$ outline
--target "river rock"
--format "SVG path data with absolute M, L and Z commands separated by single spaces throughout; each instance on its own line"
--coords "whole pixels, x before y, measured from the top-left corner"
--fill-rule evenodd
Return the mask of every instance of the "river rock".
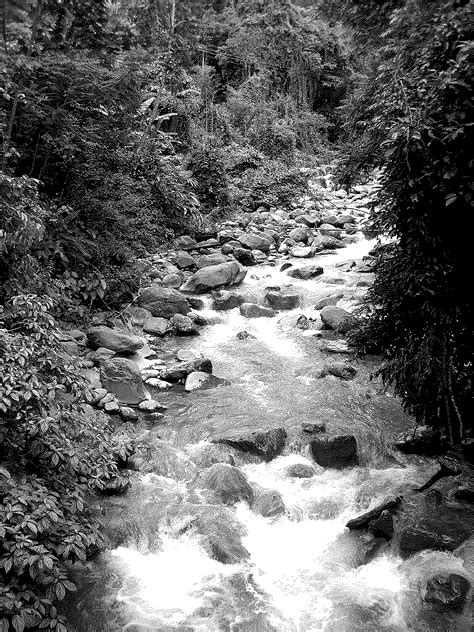
M 313 256 L 314 252 L 314 251 L 312 246 L 295 246 L 290 249 L 290 255 L 297 258 L 308 258 Z
M 141 411 L 149 413 L 157 411 L 159 408 L 162 412 L 162 408 L 160 404 L 155 400 L 151 399 L 147 399 L 139 403 L 138 407 Z
M 226 463 L 231 465 L 235 465 L 234 459 L 232 455 L 226 447 L 213 443 L 202 442 L 189 445 L 186 449 L 191 460 L 201 469 L 208 468 L 217 463 Z
M 241 501 L 245 501 L 252 505 L 254 497 L 254 493 L 245 474 L 236 467 L 222 463 L 217 463 L 200 473 L 197 480 L 197 487 L 205 488 L 211 490 L 222 503 L 231 505 Z
M 424 523 L 411 526 L 402 530 L 399 541 L 400 553 L 403 558 L 406 558 L 425 549 L 430 549 L 448 551 L 452 551 L 458 547 L 468 536 L 468 534 L 445 533 L 439 532 L 436 526 Z
M 176 253 L 175 260 L 175 265 L 180 269 L 185 269 L 192 268 L 196 266 L 196 261 L 187 251 L 181 250 Z
M 181 236 L 180 236 L 175 239 L 175 243 L 178 248 L 182 248 L 191 249 L 195 248 L 197 244 L 195 240 L 188 235 L 183 235 Z
M 319 249 L 329 250 L 333 250 L 346 247 L 344 243 L 340 240 L 332 236 L 327 236 L 323 235 L 317 238 L 314 243 L 313 246 Z
M 203 255 L 197 258 L 196 261 L 197 267 L 200 269 L 211 266 L 219 265 L 228 261 L 227 257 L 222 254 L 218 253 L 214 253 L 207 255 Z
M 242 245 L 245 248 L 252 250 L 258 250 L 266 253 L 270 250 L 271 242 L 270 240 L 258 235 L 251 233 L 245 233 L 238 236 L 238 240 Z
M 186 362 L 182 362 L 165 368 L 160 371 L 160 378 L 169 382 L 178 382 L 193 372 L 202 372 L 210 374 L 212 373 L 212 363 L 208 358 L 199 357 Z
M 246 560 L 251 556 L 242 543 L 242 537 L 246 535 L 246 531 L 242 524 L 238 522 L 233 512 L 225 507 L 205 506 L 198 517 L 193 521 L 192 526 L 202 537 L 202 544 L 212 558 L 223 564 L 237 564 Z
M 181 274 L 168 274 L 170 275 L 165 275 L 159 283 L 163 287 L 177 289 L 182 285 L 184 278 Z
M 125 421 L 129 421 L 133 422 L 138 420 L 138 413 L 132 408 L 124 406 L 120 408 L 120 414 L 121 418 Z
M 384 512 L 392 513 L 398 509 L 402 501 L 402 497 L 397 497 L 379 505 L 373 509 L 347 522 L 346 527 L 350 530 L 368 529 L 370 524 L 380 518 Z
M 143 339 L 129 333 L 124 332 L 104 326 L 98 326 L 90 328 L 87 332 L 88 345 L 94 349 L 105 348 L 118 353 L 134 353 L 143 347 L 144 343 Z
M 233 261 L 203 268 L 199 270 L 183 285 L 182 290 L 188 292 L 192 292 L 203 293 L 219 287 L 238 284 L 245 278 L 247 271 L 242 268 L 237 261 Z
M 346 224 L 352 225 L 356 223 L 356 218 L 348 214 L 342 214 L 337 216 L 335 225 L 340 228 L 344 228 Z
M 297 227 L 291 231 L 288 236 L 296 242 L 301 242 L 305 244 L 307 243 L 309 238 L 313 236 L 311 232 L 308 227 L 299 226 L 301 227 Z
M 264 517 L 272 517 L 283 514 L 286 510 L 282 496 L 278 491 L 269 489 L 259 489 L 254 492 L 254 501 L 252 505 L 252 510 L 260 515 Z
M 275 313 L 273 309 L 262 306 L 252 303 L 242 303 L 240 306 L 240 311 L 241 315 L 247 318 L 274 317 Z
M 324 271 L 322 267 L 318 266 L 307 266 L 299 268 L 291 269 L 286 273 L 289 277 L 298 279 L 303 280 L 308 280 L 316 277 L 322 275 Z
M 229 385 L 230 381 L 220 378 L 208 373 L 200 371 L 193 371 L 187 376 L 185 384 L 185 391 L 190 392 L 201 390 L 206 390 L 223 385 Z
M 298 224 L 302 224 L 307 226 L 310 228 L 316 227 L 319 223 L 319 219 L 317 217 L 307 214 L 303 214 L 305 215 L 300 215 L 295 218 L 295 220 Z
M 269 291 L 265 297 L 267 301 L 272 308 L 276 310 L 288 310 L 295 309 L 298 305 L 300 301 L 300 297 L 298 294 L 287 291 Z
M 331 437 L 326 437 L 322 436 L 312 440 L 310 444 L 310 451 L 316 463 L 324 467 L 339 469 L 358 465 L 357 443 L 355 437 L 351 435 L 338 435 Z
M 169 318 L 176 314 L 181 314 L 185 315 L 189 313 L 191 307 L 187 299 L 176 289 L 163 287 L 156 285 L 142 289 L 138 298 L 139 304 L 150 311 L 152 315 L 156 317 Z
M 337 225 L 338 221 L 338 217 L 335 215 L 328 215 L 321 218 L 321 223 L 324 224 L 329 224 L 335 227 Z
M 149 334 L 162 337 L 171 331 L 172 327 L 169 320 L 159 317 L 155 317 L 151 316 L 144 324 L 143 327 L 143 331 Z
M 315 475 L 316 471 L 311 465 L 304 463 L 296 463 L 289 466 L 285 469 L 285 473 L 288 477 L 295 478 L 310 478 Z
M 332 363 L 326 364 L 323 370 L 323 375 L 329 374 L 342 379 L 346 380 L 350 380 L 354 378 L 357 373 L 356 369 L 350 365 L 346 363 L 342 362 L 336 362 Z
M 427 582 L 424 597 L 424 601 L 432 606 L 437 612 L 462 612 L 466 604 L 471 585 L 468 579 L 458 574 L 450 573 L 452 574 L 440 574 L 433 577 Z
M 358 326 L 358 320 L 349 312 L 336 306 L 329 305 L 322 308 L 320 315 L 321 319 L 325 326 L 341 334 L 345 334 Z
M 253 251 L 246 249 L 240 246 L 234 248 L 234 258 L 238 261 L 243 265 L 247 266 L 251 266 L 256 265 L 257 262 Z
M 287 434 L 284 428 L 273 429 L 250 433 L 250 434 L 234 438 L 224 438 L 216 440 L 217 443 L 228 445 L 241 451 L 250 453 L 260 457 L 266 461 L 270 461 L 282 452 L 286 443 Z
M 105 362 L 101 365 L 100 374 L 100 379 L 103 387 L 116 396 L 119 402 L 127 404 L 137 404 L 145 399 L 146 395 L 143 385 L 140 369 L 136 363 L 128 359 L 116 357 Z
M 180 314 L 175 314 L 170 320 L 170 324 L 176 331 L 177 335 L 182 336 L 193 336 L 200 335 L 196 325 L 190 317 Z
M 244 301 L 244 297 L 238 293 L 225 290 L 221 290 L 213 293 L 213 308 L 218 311 L 229 310 L 240 306 Z
M 335 306 L 339 301 L 339 300 L 343 298 L 343 293 L 338 293 L 336 294 L 331 294 L 321 299 L 315 304 L 314 309 L 317 310 L 321 310 L 327 306 Z

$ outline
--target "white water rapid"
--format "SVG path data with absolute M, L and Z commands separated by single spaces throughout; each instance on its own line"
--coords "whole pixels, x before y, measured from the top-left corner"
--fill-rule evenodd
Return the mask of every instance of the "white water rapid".
M 89 578 L 85 578 L 78 632 L 174 632 L 375 632 L 438 631 L 467 632 L 469 624 L 464 617 L 424 617 L 420 589 L 425 580 L 438 572 L 455 572 L 472 579 L 473 547 L 466 546 L 462 554 L 425 551 L 404 561 L 387 546 L 368 559 L 364 536 L 345 527 L 348 520 L 428 480 L 433 472 L 432 465 L 422 459 L 397 463 L 387 450 L 390 438 L 409 423 L 398 402 L 368 377 L 374 366 L 370 360 L 354 364 L 359 374 L 349 383 L 334 377 L 318 379 L 317 370 L 327 361 L 341 358 L 325 351 L 317 334 L 321 321 L 313 306 L 322 296 L 345 289 L 340 307 L 352 309 L 364 291 L 364 274 L 349 273 L 343 262 L 361 259 L 374 245 L 360 236 L 360 241 L 334 254 L 321 255 L 307 263 L 324 266 L 324 275 L 309 281 L 291 280 L 279 267 L 263 266 L 251 268 L 240 290 L 261 300 L 265 287 L 291 284 L 302 295 L 302 307 L 270 318 L 245 319 L 236 308 L 227 312 L 213 312 L 209 298 L 201 313 L 210 323 L 198 338 L 179 341 L 180 348 L 193 349 L 212 359 L 215 373 L 232 384 L 199 393 L 165 393 L 169 407 L 165 424 L 156 427 L 156 434 L 174 446 L 174 460 L 167 469 L 141 475 L 127 496 L 111 503 L 105 512 L 120 533 L 120 544 L 89 568 Z M 243 501 L 213 522 L 217 536 L 224 538 L 226 547 L 243 547 L 248 554 L 232 564 L 214 560 L 198 522 L 216 507 L 192 487 L 200 466 L 194 457 L 212 439 L 238 432 L 280 426 L 287 428 L 289 436 L 284 454 L 267 463 L 252 458 L 237 463 L 253 486 L 278 491 L 286 512 L 269 518 L 257 514 Z M 361 456 L 361 466 L 340 470 L 322 468 L 313 462 L 301 437 L 301 423 L 326 422 L 329 431 L 356 435 Z M 295 464 L 311 465 L 316 473 L 310 478 L 288 477 L 288 467 Z M 302 313 L 311 319 L 309 329 L 299 329 L 295 324 Z M 245 329 L 252 337 L 240 341 L 235 335 Z M 167 343 L 171 352 L 177 339 Z

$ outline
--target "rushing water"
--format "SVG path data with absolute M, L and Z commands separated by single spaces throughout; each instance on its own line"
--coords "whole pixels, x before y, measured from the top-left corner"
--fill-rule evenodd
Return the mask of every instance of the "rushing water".
M 365 289 L 357 285 L 365 276 L 344 271 L 343 261 L 361 258 L 373 245 L 361 238 L 359 242 L 338 252 L 295 264 L 317 263 L 325 268 L 324 275 L 310 281 L 294 281 L 273 266 L 252 267 L 239 290 L 259 301 L 266 287 L 291 284 L 301 293 L 302 307 L 273 318 L 245 320 L 236 309 L 226 312 L 213 312 L 209 298 L 202 313 L 210 322 L 199 338 L 163 342 L 163 352 L 171 355 L 177 347 L 196 350 L 212 360 L 215 374 L 230 381 L 232 385 L 192 394 L 181 392 L 152 393 L 170 406 L 163 424 L 155 428 L 157 435 L 174 446 L 174 460 L 166 471 L 142 475 L 126 497 L 104 502 L 109 528 L 117 530 L 121 545 L 91 564 L 81 579 L 83 587 L 74 616 L 79 632 L 203 631 L 256 632 L 333 632 L 469 630 L 467 619 L 425 616 L 421 609 L 419 585 L 438 571 L 458 572 L 469 578 L 474 554 L 468 545 L 462 555 L 427 551 L 405 561 L 386 549 L 366 564 L 364 538 L 345 529 L 347 520 L 391 497 L 426 481 L 433 472 L 430 465 L 421 461 L 401 465 L 386 450 L 392 436 L 409 424 L 397 401 L 368 377 L 374 368 L 373 362 L 355 363 L 359 374 L 349 383 L 330 376 L 319 380 L 317 374 L 326 361 L 342 357 L 323 351 L 324 341 L 316 336 L 321 322 L 313 303 L 329 293 L 345 292 L 340 306 L 353 309 Z M 286 453 L 267 464 L 250 459 L 240 464 L 252 485 L 279 491 L 287 511 L 283 515 L 267 518 L 257 515 L 244 502 L 216 517 L 215 532 L 247 549 L 249 559 L 228 565 L 212 559 L 194 522 L 196 517 L 216 510 L 192 490 L 190 483 L 198 470 L 193 459 L 209 439 L 284 425 L 289 435 Z M 328 432 L 356 434 L 362 458 L 360 467 L 341 470 L 324 469 L 311 462 L 302 439 L 301 423 L 326 422 Z M 309 479 L 289 478 L 287 466 L 297 463 L 312 465 L 317 472 Z M 301 313 L 311 319 L 311 329 L 301 330 L 295 324 Z M 235 335 L 244 329 L 254 336 L 240 341 Z

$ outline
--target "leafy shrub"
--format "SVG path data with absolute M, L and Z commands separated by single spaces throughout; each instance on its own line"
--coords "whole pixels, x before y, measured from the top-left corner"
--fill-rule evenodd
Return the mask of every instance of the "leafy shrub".
M 280 206 L 287 207 L 293 202 L 306 190 L 308 179 L 308 174 L 304 173 L 300 168 L 290 167 L 277 160 L 267 160 L 257 169 L 247 169 L 240 177 L 236 177 L 233 182 L 235 201 L 239 205 L 250 208 L 261 203 L 266 203 L 272 206 Z
M 227 207 L 229 203 L 227 178 L 223 164 L 221 153 L 216 149 L 202 147 L 204 148 L 195 148 L 190 157 L 189 165 L 188 166 L 197 182 L 196 193 L 201 205 L 202 210 L 207 213 L 211 211 L 218 211 Z
M 470 235 L 464 228 L 471 214 L 473 193 L 470 175 L 472 168 L 472 75 L 473 47 L 470 41 L 472 20 L 471 9 L 463 3 L 439 1 L 428 3 L 411 1 L 393 15 L 385 40 L 382 62 L 376 73 L 361 90 L 362 99 L 348 115 L 352 119 L 351 139 L 362 133 L 359 143 L 350 148 L 347 162 L 349 175 L 376 165 L 383 168 L 378 208 L 373 214 L 373 230 L 393 237 L 394 245 L 381 256 L 374 286 L 369 292 L 366 313 L 367 320 L 357 339 L 362 349 L 376 347 L 383 349 L 385 362 L 381 373 L 402 398 L 407 409 L 415 413 L 419 421 L 441 427 L 452 441 L 458 442 L 472 431 L 472 401 L 468 395 L 472 388 L 472 368 L 474 364 L 472 337 L 472 294 L 466 290 L 464 278 L 469 265 Z
M 0 612 L 0 630 L 38 628 L 60 632 L 66 631 L 66 623 L 57 610 L 57 605 L 75 586 L 68 578 L 68 569 L 74 562 L 82 562 L 105 546 L 99 528 L 86 503 L 86 494 L 94 491 L 119 475 L 117 464 L 117 449 L 104 416 L 84 411 L 80 404 L 87 389 L 84 381 L 73 364 L 69 363 L 61 350 L 55 323 L 50 314 L 53 302 L 32 295 L 17 296 L 5 307 L 5 319 L 0 337 L 2 353 L 0 368 L 0 494 Z

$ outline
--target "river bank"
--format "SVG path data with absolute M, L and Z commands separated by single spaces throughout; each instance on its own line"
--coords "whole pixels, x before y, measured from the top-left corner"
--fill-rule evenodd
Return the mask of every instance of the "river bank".
M 134 470 L 132 489 L 110 488 L 111 497 L 98 500 L 112 549 L 90 564 L 81 578 L 83 589 L 69 614 L 80 632 L 103 630 L 228 630 L 239 631 L 469 630 L 468 605 L 474 560 L 469 526 L 472 522 L 467 470 L 452 463 L 448 477 L 436 459 L 404 455 L 391 448 L 399 433 L 411 429 L 413 422 L 378 381 L 370 379 L 378 358 L 356 361 L 344 335 L 356 324 L 352 313 L 372 280 L 372 242 L 362 232 L 375 183 L 357 189 L 349 196 L 332 188 L 330 175 L 322 172 L 312 185 L 312 192 L 289 211 L 263 206 L 224 223 L 197 242 L 180 237 L 176 249 L 143 261 L 144 287 L 136 304 L 125 309 L 120 319 L 110 322 L 108 314 L 98 315 L 86 338 L 78 331 L 68 340 L 70 352 L 81 351 L 95 392 L 90 403 L 113 415 L 118 427 L 139 436 L 141 447 L 123 465 Z M 373 509 L 375 514 L 353 530 L 346 527 L 350 520 Z M 403 500 L 390 509 L 376 509 L 402 496 Z

